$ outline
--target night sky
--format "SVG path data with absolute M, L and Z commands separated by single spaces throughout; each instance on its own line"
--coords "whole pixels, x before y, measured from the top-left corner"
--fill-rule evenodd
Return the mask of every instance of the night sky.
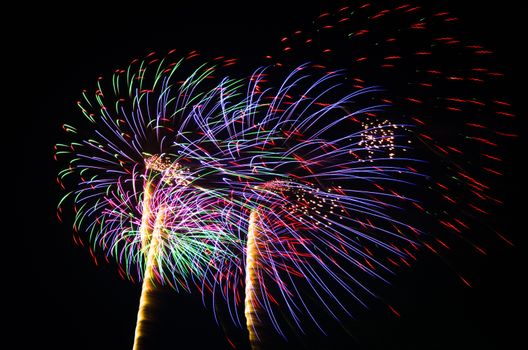
M 99 74 L 110 75 L 113 68 L 125 66 L 132 58 L 144 56 L 152 51 L 163 52 L 175 48 L 183 52 L 196 49 L 210 56 L 225 54 L 258 63 L 267 49 L 275 46 L 280 36 L 306 24 L 325 7 L 321 3 L 283 0 L 273 0 L 236 5 L 231 3 L 210 5 L 198 2 L 167 8 L 147 2 L 134 8 L 113 8 L 86 2 L 84 10 L 67 10 L 63 16 L 49 7 L 34 19 L 23 19 L 29 33 L 18 42 L 24 63 L 22 92 L 26 97 L 19 111 L 26 114 L 22 134 L 25 150 L 22 176 L 23 186 L 16 199 L 22 231 L 13 234 L 22 238 L 17 256 L 16 273 L 21 280 L 13 285 L 19 300 L 14 309 L 16 344 L 9 349 L 131 349 L 141 286 L 121 279 L 113 265 L 95 266 L 87 250 L 73 245 L 70 226 L 59 224 L 54 213 L 61 193 L 55 181 L 58 166 L 53 160 L 53 145 L 62 139 L 61 125 L 81 117 L 76 105 L 82 88 L 91 88 Z M 512 248 L 494 241 L 486 258 L 473 256 L 465 262 L 463 248 L 451 258 L 455 261 L 464 261 L 463 268 L 472 278 L 473 288 L 466 287 L 447 263 L 436 257 L 424 255 L 412 269 L 402 272 L 392 286 L 379 291 L 388 303 L 396 306 L 402 317 L 397 317 L 382 304 L 374 302 L 370 311 L 357 315 L 357 319 L 346 324 L 352 336 L 339 329 L 331 329 L 330 336 L 312 335 L 286 343 L 280 341 L 272 348 L 355 349 L 509 349 L 521 341 L 521 325 L 515 320 L 524 318 L 521 310 L 526 306 L 526 289 L 520 285 L 526 274 L 520 263 L 526 252 L 522 222 L 526 205 L 517 205 L 525 197 L 524 172 L 519 164 L 526 160 L 526 146 L 523 138 L 512 145 L 505 154 L 507 172 L 502 185 L 506 204 L 495 214 L 505 223 L 501 226 L 516 245 Z M 521 13 L 518 2 L 506 0 L 489 4 L 466 0 L 462 2 L 448 1 L 449 7 L 464 20 L 468 33 L 492 49 L 511 80 L 511 96 L 517 108 L 519 130 L 526 130 L 525 88 L 515 89 L 516 84 L 526 80 L 520 50 L 524 41 Z M 205 309 L 197 297 L 186 294 L 168 293 L 165 329 L 160 331 L 159 349 L 231 349 L 221 327 L 215 324 L 211 310 Z M 243 331 L 227 330 L 238 349 L 247 349 Z

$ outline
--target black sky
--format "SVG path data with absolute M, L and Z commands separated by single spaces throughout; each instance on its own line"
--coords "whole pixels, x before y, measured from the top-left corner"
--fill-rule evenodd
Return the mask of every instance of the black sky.
M 55 208 L 60 192 L 55 180 L 57 167 L 53 160 L 53 145 L 61 139 L 60 125 L 79 116 L 75 104 L 83 88 L 92 86 L 98 76 L 152 51 L 162 52 L 175 48 L 183 52 L 195 49 L 212 56 L 226 54 L 258 62 L 265 49 L 275 45 L 280 35 L 301 27 L 324 8 L 323 2 L 281 1 L 272 0 L 237 5 L 233 2 L 209 4 L 197 2 L 168 7 L 150 2 L 126 9 L 86 3 L 78 10 L 66 9 L 62 16 L 58 8 L 32 9 L 31 17 L 20 10 L 20 25 L 28 30 L 28 34 L 20 36 L 16 46 L 24 66 L 20 75 L 21 91 L 26 95 L 21 111 L 28 113 L 23 134 L 25 151 L 22 189 L 16 202 L 22 224 L 22 255 L 15 265 L 21 280 L 13 285 L 19 301 L 14 303 L 17 349 L 131 349 L 140 287 L 122 279 L 110 265 L 95 266 L 86 250 L 73 245 L 69 227 L 59 224 L 55 217 Z M 474 288 L 465 287 L 454 272 L 438 259 L 426 257 L 412 270 L 403 273 L 391 289 L 383 293 L 402 315 L 399 319 L 378 304 L 349 326 L 355 337 L 348 337 L 338 332 L 330 339 L 321 336 L 310 337 L 312 348 L 400 349 L 508 349 L 521 340 L 521 310 L 526 304 L 526 294 L 521 282 L 527 273 L 520 266 L 526 251 L 522 226 L 525 205 L 518 205 L 525 191 L 521 163 L 526 160 L 526 146 L 521 139 L 508 153 L 504 195 L 507 201 L 505 207 L 497 213 L 505 223 L 504 227 L 517 246 L 513 248 L 499 245 L 491 248 L 489 257 L 469 262 L 466 268 L 474 277 Z M 496 51 L 498 59 L 512 78 L 512 99 L 516 102 L 520 129 L 526 130 L 524 100 L 520 90 L 514 87 L 526 78 L 520 52 L 524 38 L 520 5 L 513 0 L 484 4 L 475 0 L 464 0 L 462 4 L 452 1 L 446 2 L 463 20 L 468 33 Z M 210 310 L 204 309 L 195 297 L 174 294 L 168 310 L 163 349 L 231 349 L 220 327 L 215 324 Z M 247 345 L 234 336 L 239 349 Z

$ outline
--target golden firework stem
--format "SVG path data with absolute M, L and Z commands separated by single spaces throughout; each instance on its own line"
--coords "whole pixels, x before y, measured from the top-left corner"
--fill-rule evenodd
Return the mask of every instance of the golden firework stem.
M 142 223 L 140 230 L 144 249 L 148 248 L 147 259 L 145 271 L 143 278 L 142 288 L 136 326 L 133 350 L 142 350 L 142 338 L 144 338 L 147 332 L 149 322 L 153 317 L 152 312 L 155 299 L 155 293 L 156 287 L 153 282 L 154 274 L 154 270 L 159 252 L 161 241 L 161 232 L 163 227 L 163 223 L 165 219 L 165 209 L 162 205 L 157 212 L 153 229 L 149 227 L 148 220 L 148 216 L 145 220 L 145 215 L 150 216 L 151 212 L 149 204 L 151 193 L 150 183 L 147 183 L 145 191 L 144 208 Z
M 249 339 L 252 349 L 256 350 L 260 348 L 260 340 L 257 333 L 257 328 L 259 327 L 259 323 L 257 315 L 258 301 L 257 297 L 258 285 L 257 268 L 258 270 L 258 259 L 259 253 L 257 245 L 257 241 L 260 229 L 258 225 L 259 216 L 257 210 L 253 210 L 250 215 L 247 240 L 245 276 L 245 310 L 246 324 L 249 335 Z
M 143 199 L 143 205 L 142 218 L 141 225 L 139 230 L 140 234 L 142 251 L 145 253 L 145 249 L 147 249 L 148 245 L 148 241 L 150 238 L 152 229 L 150 225 L 149 226 L 149 221 L 151 217 L 151 206 L 150 204 L 154 187 L 151 181 L 149 180 L 144 184 Z

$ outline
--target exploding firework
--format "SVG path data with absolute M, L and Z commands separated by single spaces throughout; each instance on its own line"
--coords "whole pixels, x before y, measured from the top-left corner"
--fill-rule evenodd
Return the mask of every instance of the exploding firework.
M 84 245 L 85 240 L 89 240 L 91 255 L 96 259 L 99 249 L 106 258 L 113 257 L 118 263 L 120 274 L 134 281 L 143 279 L 143 289 L 137 323 L 135 347 L 139 347 L 153 299 L 152 295 L 156 285 L 168 285 L 177 290 L 188 290 L 195 279 L 202 285 L 210 279 L 206 275 L 215 269 L 215 261 L 223 262 L 235 257 L 224 244 L 237 238 L 222 230 L 215 209 L 221 199 L 202 195 L 208 190 L 198 186 L 190 186 L 197 176 L 192 165 L 180 163 L 178 139 L 186 139 L 189 132 L 185 127 L 185 116 L 202 113 L 229 113 L 229 107 L 219 102 L 222 96 L 231 94 L 236 86 L 236 81 L 221 81 L 214 87 L 206 81 L 212 77 L 215 66 L 228 66 L 233 62 L 217 60 L 212 65 L 202 65 L 189 72 L 181 66 L 197 55 L 193 52 L 183 60 L 159 60 L 151 56 L 142 61 L 135 61 L 125 70 L 117 70 L 108 85 L 100 77 L 94 97 L 83 91 L 83 100 L 78 103 L 88 123 L 79 128 L 64 124 L 63 129 L 72 135 L 70 144 L 56 144 L 56 156 L 68 160 L 67 166 L 59 172 L 58 183 L 70 189 L 59 204 L 59 218 L 63 210 L 61 205 L 68 200 L 73 201 L 75 242 Z
M 477 229 L 497 234 L 498 238 L 510 244 L 501 234 L 487 227 L 494 220 L 490 215 L 501 202 L 495 185 L 501 174 L 501 146 L 517 136 L 511 132 L 513 113 L 504 88 L 503 74 L 497 69 L 491 51 L 461 36 L 457 18 L 433 4 L 419 2 L 400 4 L 377 3 L 344 5 L 319 15 L 313 28 L 297 31 L 281 39 L 282 51 L 266 57 L 276 67 L 294 67 L 301 61 L 311 60 L 309 67 L 329 75 L 339 72 L 349 89 L 363 89 L 369 86 L 381 86 L 382 93 L 372 97 L 372 105 L 385 105 L 391 116 L 370 111 L 361 116 L 349 115 L 363 130 L 354 150 L 349 150 L 356 158 L 352 162 L 325 147 L 329 145 L 346 151 L 347 145 L 333 143 L 338 137 L 346 137 L 349 142 L 361 134 L 346 131 L 358 130 L 358 126 L 341 120 L 334 114 L 331 119 L 340 130 L 323 134 L 328 122 L 317 123 L 320 111 L 290 108 L 302 103 L 307 94 L 301 91 L 283 93 L 280 89 L 267 100 L 285 102 L 280 108 L 270 103 L 261 126 L 264 133 L 274 129 L 275 120 L 266 118 L 277 112 L 282 115 L 276 120 L 296 125 L 287 131 L 297 136 L 300 152 L 287 152 L 296 146 L 276 137 L 273 152 L 294 155 L 293 168 L 277 167 L 266 171 L 282 181 L 260 179 L 264 184 L 253 187 L 252 203 L 267 202 L 261 206 L 256 204 L 244 214 L 249 222 L 246 255 L 246 319 L 252 342 L 258 343 L 257 329 L 264 319 L 280 332 L 281 326 L 276 313 L 287 314 L 295 328 L 302 329 L 300 320 L 318 320 L 308 309 L 306 299 L 317 300 L 329 314 L 338 319 L 337 310 L 348 312 L 340 301 L 340 288 L 361 285 L 350 294 L 361 303 L 360 293 L 370 294 L 364 273 L 384 280 L 383 273 L 411 264 L 420 249 L 443 255 L 461 238 L 479 254 L 487 254 L 481 239 L 469 233 Z M 361 204 L 373 202 L 381 205 L 380 212 L 355 212 L 346 207 L 350 198 Z M 353 103 L 333 104 L 326 101 L 314 102 L 323 111 L 329 109 L 349 111 L 356 107 Z M 285 81 L 270 74 L 265 81 L 282 82 L 276 86 L 310 86 L 304 81 Z M 378 165 L 388 160 L 394 168 L 390 186 L 377 175 L 390 173 Z M 377 240 L 380 226 L 388 216 L 391 226 L 380 230 L 388 235 Z M 419 183 L 419 190 L 406 188 L 399 180 Z M 402 203 L 392 206 L 385 194 L 397 196 Z M 403 207 L 406 214 L 402 221 L 394 207 Z M 359 174 L 375 175 L 363 183 Z M 354 240 L 356 250 L 349 249 L 348 239 Z M 380 267 L 368 258 L 388 263 Z M 310 144 L 319 137 L 321 148 Z M 404 231 L 393 223 L 405 222 Z M 417 220 L 420 230 L 413 228 L 413 220 Z M 345 282 L 341 274 L 354 277 Z M 468 280 L 461 275 L 461 280 L 469 286 Z M 316 124 L 308 131 L 303 126 Z M 362 226 L 355 228 L 347 220 Z M 400 254 L 390 256 L 391 249 Z M 408 173 L 416 174 L 411 181 Z M 394 241 L 393 237 L 408 238 Z M 413 158 L 426 160 L 417 163 Z
M 121 275 L 144 282 L 136 333 L 139 340 L 155 286 L 161 284 L 189 291 L 195 286 L 206 301 L 222 298 L 233 321 L 248 328 L 252 346 L 257 349 L 268 325 L 285 337 L 284 328 L 291 326 L 303 332 L 309 322 L 324 333 L 319 321 L 322 311 L 337 320 L 347 317 L 376 294 L 371 286 L 388 281 L 398 268 L 411 265 L 420 249 L 440 253 L 451 246 L 452 236 L 468 240 L 477 251 L 485 252 L 478 242 L 468 239 L 465 233 L 475 227 L 500 200 L 496 198 L 493 185 L 500 172 L 500 143 L 514 136 L 505 121 L 514 116 L 507 100 L 494 96 L 502 74 L 494 69 L 489 50 L 459 37 L 455 17 L 430 5 L 388 4 L 382 2 L 340 6 L 319 16 L 313 27 L 297 31 L 281 39 L 282 50 L 266 58 L 271 65 L 241 79 L 230 79 L 221 68 L 231 66 L 235 60 L 219 58 L 192 71 L 187 68 L 197 55 L 193 52 L 182 60 L 147 58 L 115 73 L 109 85 L 100 78 L 94 98 L 84 93 L 80 106 L 88 122 L 86 127 L 63 126 L 73 137 L 70 143 L 57 145 L 57 154 L 71 161 L 59 175 L 59 184 L 71 189 L 63 200 L 74 202 L 76 242 L 90 241 L 92 248 L 117 261 Z
M 282 298 L 296 321 L 303 312 L 311 315 L 294 280 L 304 276 L 313 276 L 309 289 L 321 300 L 328 298 L 340 304 L 327 283 L 332 283 L 356 297 L 356 289 L 369 293 L 352 270 L 379 278 L 390 271 L 377 256 L 404 258 L 397 246 L 412 244 L 411 236 L 419 232 L 381 207 L 396 211 L 411 199 L 388 191 L 391 183 L 409 187 L 417 172 L 403 166 L 416 162 L 411 158 L 394 157 L 410 149 L 404 143 L 410 130 L 408 125 L 397 124 L 386 119 L 379 123 L 370 122 L 384 110 L 383 105 L 374 103 L 378 88 L 351 89 L 342 82 L 342 73 L 320 70 L 304 65 L 287 74 L 260 69 L 243 82 L 225 78 L 205 92 L 194 92 L 211 73 L 211 68 L 203 68 L 175 86 L 170 82 L 180 64 L 138 63 L 138 68 L 117 71 L 113 79 L 117 103 L 111 112 L 105 104 L 101 85 L 96 93 L 97 106 L 87 101 L 95 113 L 81 106 L 92 127 L 81 133 L 71 126 L 64 126 L 77 139 L 68 145 L 57 145 L 58 154 L 72 157 L 70 165 L 60 173 L 60 180 L 78 174 L 77 187 L 66 195 L 74 197 L 76 217 L 73 229 L 88 231 L 93 244 L 118 261 L 120 270 L 132 279 L 136 276 L 144 279 L 135 342 L 140 342 L 156 283 L 190 291 L 190 281 L 202 292 L 221 293 L 237 321 L 241 291 L 246 280 L 246 315 L 250 308 L 264 308 L 278 332 L 282 329 L 269 301 Z M 144 66 L 154 66 L 153 87 L 145 87 L 148 71 Z M 271 74 L 281 81 L 281 87 L 268 86 Z M 120 97 L 119 79 L 125 81 L 127 97 Z M 254 317 L 246 320 L 255 340 Z M 370 256 L 359 250 L 368 246 L 372 251 L 383 250 Z M 374 272 L 374 264 L 387 271 Z M 276 288 L 280 295 L 272 296 Z
M 319 241 L 309 252 L 296 249 L 300 256 L 287 251 L 278 255 L 267 251 L 277 252 L 276 245 L 264 243 L 281 225 L 275 221 L 268 225 L 264 223 L 269 216 L 261 213 L 260 208 L 251 215 L 250 237 L 264 242 L 248 245 L 248 264 L 262 266 L 260 272 L 269 271 L 268 277 L 256 278 L 258 270 L 246 268 L 251 275 L 252 291 L 260 284 L 262 292 L 261 301 L 247 305 L 249 317 L 255 319 L 255 305 L 260 307 L 276 327 L 272 304 L 289 305 L 288 301 L 273 299 L 275 295 L 296 295 L 292 299 L 301 303 L 287 308 L 297 329 L 302 318 L 316 320 L 307 309 L 305 317 L 295 316 L 306 304 L 303 300 L 306 291 L 318 284 L 323 288 L 313 296 L 334 318 L 341 305 L 334 291 L 343 285 L 339 279 L 326 283 L 323 276 L 328 277 L 345 266 L 337 257 L 345 256 L 377 273 L 384 270 L 351 249 L 329 228 L 330 224 L 347 238 L 362 237 L 357 251 L 377 261 L 387 261 L 391 270 L 415 261 L 415 250 L 423 249 L 443 256 L 461 238 L 479 254 L 486 254 L 482 238 L 470 233 L 475 230 L 497 234 L 499 239 L 511 244 L 503 235 L 489 227 L 495 220 L 490 214 L 502 203 L 496 185 L 501 174 L 502 146 L 517 135 L 511 132 L 513 113 L 507 95 L 503 75 L 497 67 L 491 51 L 463 36 L 456 17 L 438 6 L 435 2 L 417 1 L 402 3 L 380 2 L 342 2 L 336 7 L 319 15 L 310 27 L 295 31 L 280 40 L 281 49 L 265 58 L 275 66 L 290 67 L 309 59 L 312 67 L 331 73 L 346 67 L 342 73 L 351 88 L 362 89 L 372 85 L 384 88 L 380 101 L 393 113 L 392 118 L 373 114 L 357 119 L 365 129 L 358 144 L 365 151 L 357 160 L 364 163 L 367 172 L 377 169 L 382 148 L 390 158 L 400 158 L 411 149 L 395 150 L 400 145 L 410 146 L 414 157 L 426 162 L 394 161 L 408 170 L 425 175 L 428 181 L 416 177 L 413 181 L 419 184 L 418 191 L 393 185 L 389 188 L 375 177 L 363 190 L 374 184 L 378 203 L 386 203 L 382 193 L 390 193 L 411 203 L 403 220 L 412 232 L 413 218 L 418 219 L 420 231 L 416 230 L 410 235 L 402 234 L 399 228 L 392 227 L 388 231 L 412 238 L 412 242 L 387 242 L 385 236 L 371 248 L 362 235 L 379 224 L 379 214 L 363 217 L 347 209 L 339 218 L 328 221 L 327 216 L 353 195 L 349 190 L 356 182 L 352 175 L 356 164 L 333 161 L 345 175 L 339 191 L 344 191 L 344 198 L 333 197 L 332 206 L 326 208 L 319 198 L 300 199 L 299 193 L 286 195 L 291 203 L 285 206 L 284 216 L 295 214 L 309 215 L 326 213 L 316 219 L 317 227 L 288 223 L 298 236 L 289 234 L 278 238 L 292 237 L 302 247 L 306 239 L 311 243 L 333 234 L 337 243 Z M 327 172 L 327 165 L 310 175 L 293 176 L 295 180 L 312 178 L 318 181 L 303 189 L 303 193 L 312 193 L 320 187 L 332 187 L 322 175 Z M 274 270 L 275 262 L 285 257 L 293 259 L 286 264 L 288 271 L 297 271 L 293 278 L 282 279 Z M 319 263 L 326 269 L 297 270 L 299 256 L 318 257 L 306 265 L 312 268 Z M 347 283 L 365 283 L 365 279 L 349 265 L 338 274 L 350 272 L 355 279 Z M 396 124 L 408 125 L 406 140 L 395 138 Z M 339 226 L 342 217 L 367 223 L 356 231 L 349 223 Z M 323 247 L 332 250 L 328 262 L 322 262 L 316 252 Z M 300 293 L 287 284 L 297 277 L 298 284 L 311 284 Z M 383 243 L 400 252 L 399 256 L 390 256 Z M 398 213 L 382 205 L 383 211 L 395 219 Z M 270 290 L 268 281 L 274 281 L 282 291 Z M 323 299 L 327 294 L 336 303 L 332 308 Z M 273 186 L 282 195 L 288 191 L 287 186 Z M 311 153 L 302 163 L 307 166 L 313 158 Z M 460 274 L 461 280 L 469 286 L 468 280 Z M 271 216 L 280 211 L 273 207 Z M 342 125 L 342 130 L 349 130 L 349 126 Z M 309 130 L 304 136 L 311 137 Z
M 223 262 L 214 277 L 217 292 L 226 300 L 235 321 L 239 322 L 240 294 L 245 292 L 244 313 L 253 346 L 259 342 L 258 327 L 265 317 L 280 334 L 285 322 L 277 315 L 276 304 L 286 305 L 286 312 L 301 330 L 304 317 L 318 324 L 307 299 L 317 300 L 333 315 L 350 313 L 341 301 L 346 295 L 363 304 L 365 296 L 370 294 L 367 279 L 385 280 L 392 273 L 391 264 L 408 263 L 421 232 L 403 218 L 403 213 L 415 203 L 406 193 L 421 176 L 411 166 L 420 161 L 414 159 L 408 141 L 413 126 L 397 123 L 379 100 L 377 88 L 354 89 L 349 87 L 340 72 L 320 70 L 309 65 L 303 65 L 286 74 L 282 71 L 259 69 L 247 81 L 246 94 L 234 101 L 230 98 L 224 100 L 240 107 L 236 112 L 212 116 L 206 120 L 200 114 L 190 115 L 184 123 L 190 130 L 200 130 L 189 136 L 187 144 L 182 146 L 179 156 L 192 164 L 201 164 L 189 186 L 209 189 L 203 193 L 212 199 L 223 198 L 218 207 L 223 214 L 219 225 L 231 236 L 240 237 L 230 251 L 241 249 L 238 259 Z M 279 87 L 271 86 L 279 80 Z

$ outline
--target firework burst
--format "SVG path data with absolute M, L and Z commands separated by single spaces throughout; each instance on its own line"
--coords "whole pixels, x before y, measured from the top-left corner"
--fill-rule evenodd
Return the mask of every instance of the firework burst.
M 220 81 L 215 85 L 209 84 L 215 66 L 228 66 L 233 62 L 219 60 L 209 65 L 194 66 L 187 62 L 198 55 L 192 52 L 183 60 L 158 60 L 151 55 L 142 61 L 135 61 L 125 70 L 117 70 L 108 85 L 100 77 L 93 99 L 85 91 L 79 105 L 88 123 L 79 128 L 64 124 L 64 130 L 72 135 L 70 144 L 56 144 L 56 156 L 68 160 L 66 167 L 59 172 L 58 182 L 63 187 L 72 187 L 59 204 L 59 218 L 63 210 L 61 204 L 68 200 L 73 201 L 75 241 L 83 245 L 87 237 L 91 245 L 90 250 L 95 260 L 100 249 L 106 258 L 113 257 L 118 263 L 120 274 L 134 281 L 143 279 L 143 290 L 138 317 L 135 348 L 141 341 L 147 310 L 152 302 L 152 292 L 156 285 L 169 285 L 177 290 L 190 290 L 191 281 L 198 279 L 201 285 L 210 278 L 204 276 L 214 270 L 216 261 L 227 261 L 234 256 L 224 244 L 237 238 L 221 228 L 215 209 L 219 199 L 204 195 L 208 189 L 190 185 L 198 176 L 192 167 L 181 163 L 179 138 L 186 140 L 185 117 L 196 113 L 197 108 L 204 113 L 229 113 L 229 107 L 219 101 L 225 96 L 234 92 L 237 83 L 233 81 Z M 189 72 L 184 64 L 198 68 Z
M 183 122 L 190 130 L 200 130 L 189 137 L 178 156 L 192 164 L 201 164 L 190 187 L 209 188 L 205 193 L 213 199 L 222 199 L 217 210 L 223 213 L 222 228 L 240 239 L 230 251 L 241 250 L 238 258 L 223 263 L 214 278 L 216 293 L 226 300 L 235 321 L 239 322 L 240 294 L 245 291 L 245 314 L 252 341 L 258 341 L 256 310 L 262 310 L 275 329 L 282 333 L 283 321 L 276 314 L 276 305 L 286 305 L 287 313 L 301 330 L 303 317 L 318 324 L 307 299 L 319 300 L 333 316 L 350 313 L 341 301 L 344 294 L 362 303 L 365 296 L 370 294 L 366 279 L 386 279 L 392 272 L 392 265 L 408 263 L 420 234 L 408 221 L 401 219 L 405 208 L 412 207 L 413 200 L 405 194 L 421 176 L 410 166 L 420 162 L 413 158 L 408 142 L 412 126 L 391 121 L 390 112 L 383 116 L 386 106 L 378 103 L 379 88 L 350 89 L 340 72 L 331 72 L 304 65 L 287 74 L 260 68 L 249 79 L 240 102 L 230 101 L 240 108 L 234 113 L 204 117 L 200 114 L 192 114 Z M 279 88 L 270 85 L 270 81 L 282 81 Z
M 121 274 L 133 280 L 144 280 L 136 336 L 142 335 L 141 326 L 151 293 L 159 283 L 180 290 L 198 289 L 207 304 L 223 300 L 234 323 L 247 326 L 253 348 L 258 347 L 267 324 L 285 337 L 284 327 L 292 326 L 302 332 L 309 323 L 324 332 L 318 316 L 322 311 L 337 320 L 349 316 L 376 294 L 370 286 L 389 281 L 398 268 L 411 265 L 420 249 L 441 253 L 450 247 L 454 237 L 466 239 L 480 254 L 486 251 L 466 234 L 499 203 L 493 186 L 500 172 L 500 143 L 513 136 L 506 122 L 514 116 L 507 100 L 494 96 L 502 74 L 494 68 L 489 50 L 459 37 L 455 17 L 428 4 L 388 4 L 382 2 L 340 6 L 319 16 L 311 27 L 282 38 L 280 51 L 266 57 L 270 65 L 238 78 L 229 77 L 227 70 L 236 60 L 219 58 L 202 65 L 193 63 L 199 55 L 195 52 L 178 61 L 171 54 L 161 60 L 152 55 L 116 72 L 108 83 L 100 77 L 94 97 L 85 92 L 79 106 L 86 119 L 85 127 L 63 126 L 73 141 L 55 146 L 57 156 L 69 161 L 59 174 L 58 183 L 69 190 L 59 206 L 68 201 L 74 203 L 74 239 L 81 244 L 88 239 L 92 249 L 116 260 Z

